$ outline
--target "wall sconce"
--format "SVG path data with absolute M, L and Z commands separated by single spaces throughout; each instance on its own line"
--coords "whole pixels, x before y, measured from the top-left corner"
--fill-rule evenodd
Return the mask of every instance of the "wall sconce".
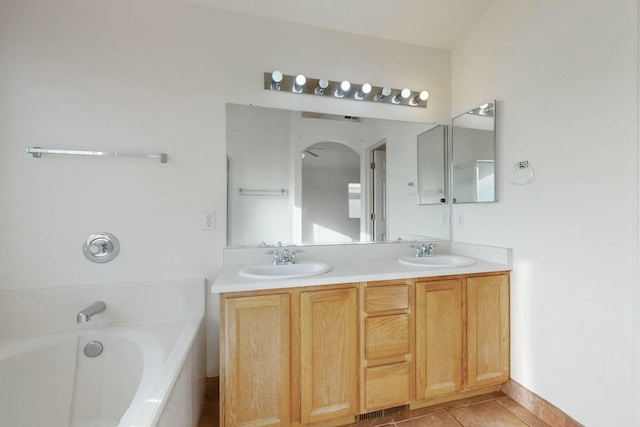
M 319 79 L 307 77 L 303 74 L 287 75 L 277 71 L 264 73 L 264 89 L 297 94 L 306 94 L 318 96 L 328 96 L 336 99 L 347 99 L 383 103 L 387 104 L 426 108 L 429 92 L 425 90 L 418 92 L 405 88 L 401 90 L 383 86 L 376 86 L 369 83 L 359 84 L 352 84 L 348 80 L 338 81 L 333 81 L 326 79 Z M 392 97 L 392 93 L 397 94 Z

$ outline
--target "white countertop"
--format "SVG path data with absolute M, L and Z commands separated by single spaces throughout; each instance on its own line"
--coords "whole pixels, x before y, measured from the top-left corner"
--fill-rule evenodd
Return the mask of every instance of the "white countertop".
M 247 278 L 239 274 L 239 270 L 244 266 L 257 264 L 254 262 L 225 264 L 211 287 L 211 293 L 224 293 L 324 285 L 359 282 L 443 276 L 450 275 L 462 275 L 511 270 L 509 259 L 510 255 L 504 258 L 504 263 L 481 260 L 476 256 L 483 253 L 475 250 L 472 257 L 477 261 L 474 265 L 454 267 L 432 267 L 412 266 L 400 264 L 397 256 L 386 256 L 364 258 L 357 256 L 352 257 L 348 256 L 328 259 L 324 257 L 305 256 L 304 260 L 324 262 L 332 266 L 332 271 L 313 276 L 291 278 L 263 279 L 257 279 Z M 471 256 L 468 251 L 460 250 L 456 254 Z M 268 264 L 268 259 L 261 259 L 261 263 Z

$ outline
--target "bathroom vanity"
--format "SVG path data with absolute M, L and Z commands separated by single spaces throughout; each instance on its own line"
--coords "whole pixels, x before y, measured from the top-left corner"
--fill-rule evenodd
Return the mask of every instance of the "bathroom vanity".
M 413 409 L 497 390 L 509 377 L 509 264 L 479 260 L 471 266 L 428 268 L 400 264 L 396 255 L 376 257 L 353 255 L 326 260 L 334 269 L 318 276 L 283 279 L 246 279 L 239 275 L 242 264 L 227 265 L 212 287 L 213 292 L 220 293 L 221 311 L 221 425 L 341 425 L 407 408 Z

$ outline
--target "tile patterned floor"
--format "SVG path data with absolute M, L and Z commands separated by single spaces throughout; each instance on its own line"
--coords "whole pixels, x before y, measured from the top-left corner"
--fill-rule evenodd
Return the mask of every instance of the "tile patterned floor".
M 354 427 L 493 427 L 550 427 L 548 425 L 502 392 L 493 393 L 455 401 L 430 407 L 392 415 L 388 417 L 364 421 L 350 425 Z M 198 427 L 219 427 L 218 404 L 217 382 L 208 388 L 204 410 Z

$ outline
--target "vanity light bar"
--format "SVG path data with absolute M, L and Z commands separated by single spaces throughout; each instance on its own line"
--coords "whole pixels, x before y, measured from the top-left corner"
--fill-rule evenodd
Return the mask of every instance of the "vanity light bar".
M 374 86 L 368 83 L 358 84 L 352 83 L 346 80 L 340 81 L 335 81 L 307 77 L 301 74 L 295 75 L 286 75 L 277 70 L 264 73 L 264 89 L 295 94 L 303 94 L 340 99 L 375 102 L 387 104 L 426 108 L 429 95 L 428 91 L 413 91 L 407 88 L 401 89 L 395 89 L 387 87 Z

